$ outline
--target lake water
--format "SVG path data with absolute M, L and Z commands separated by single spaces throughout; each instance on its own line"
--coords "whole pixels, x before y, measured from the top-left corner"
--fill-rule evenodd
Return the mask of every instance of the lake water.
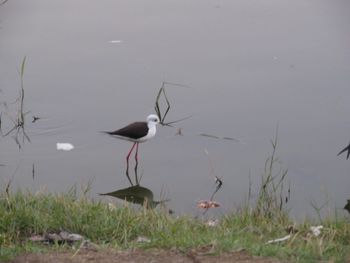
M 277 154 L 282 168 L 288 169 L 286 182 L 291 188 L 290 206 L 292 215 L 305 217 L 316 215 L 311 204 L 326 205 L 322 212 L 333 214 L 335 208 L 341 213 L 346 200 L 350 198 L 350 160 L 336 154 L 350 141 L 350 27 L 349 0 L 227 0 L 81 1 L 10 0 L 0 8 L 0 97 L 3 133 L 10 129 L 17 110 L 20 87 L 19 69 L 22 59 L 26 56 L 24 80 L 26 121 L 26 130 L 31 142 L 25 141 L 20 151 L 15 141 L 13 133 L 0 139 L 0 179 L 2 190 L 12 177 L 12 186 L 34 191 L 44 187 L 47 191 L 56 192 L 68 190 L 73 184 L 84 185 L 93 179 L 91 195 L 128 187 L 129 183 L 125 175 L 125 157 L 132 143 L 111 138 L 98 132 L 105 130 L 115 130 L 135 120 L 144 120 L 149 113 L 154 113 L 155 98 L 163 81 L 179 83 L 190 87 L 167 86 L 166 91 L 171 104 L 168 121 L 190 116 L 191 118 L 175 124 L 176 128 L 158 127 L 157 137 L 139 146 L 139 175 L 143 176 L 140 184 L 154 191 L 155 199 L 170 198 L 168 206 L 178 213 L 198 213 L 196 206 L 197 200 L 208 199 L 215 188 L 214 175 L 223 179 L 223 187 L 214 198 L 223 205 L 218 211 L 224 213 L 240 206 L 247 196 L 250 180 L 255 197 L 266 159 L 272 150 L 270 142 L 278 125 L 278 143 Z M 56 142 L 70 142 L 76 147 L 71 151 L 57 151 Z M 197 136 L 201 133 L 238 138 L 240 142 Z M 40 120 L 31 123 L 32 116 L 39 116 Z M 183 136 L 176 135 L 180 127 Z M 32 177 L 33 164 L 35 171 L 34 181 Z

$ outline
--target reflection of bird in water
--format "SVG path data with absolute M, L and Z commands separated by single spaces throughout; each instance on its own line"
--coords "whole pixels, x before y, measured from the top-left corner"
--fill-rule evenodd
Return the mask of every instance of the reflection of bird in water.
M 127 155 L 126 159 L 128 165 L 130 155 L 133 150 L 136 146 L 135 160 L 138 161 L 138 146 L 140 142 L 144 142 L 151 138 L 155 136 L 156 132 L 156 126 L 160 121 L 158 116 L 154 114 L 150 114 L 147 118 L 147 122 L 135 122 L 128 125 L 118 130 L 110 132 L 105 132 L 113 137 L 129 141 L 134 142 L 134 143 Z
M 346 210 L 350 213 L 350 200 L 347 200 L 347 203 L 344 208 Z
M 346 159 L 348 159 L 350 155 L 350 144 L 349 142 L 348 146 L 347 146 L 338 153 L 338 156 L 344 152 L 347 151 L 347 155 Z
M 115 197 L 120 199 L 126 201 L 137 204 L 143 205 L 147 208 L 155 208 L 158 204 L 163 203 L 164 203 L 171 200 L 168 199 L 159 201 L 156 201 L 152 198 L 154 198 L 153 193 L 150 189 L 143 187 L 139 185 L 135 185 L 137 186 L 133 186 L 126 188 L 107 193 L 99 194 L 102 195 L 106 195 Z

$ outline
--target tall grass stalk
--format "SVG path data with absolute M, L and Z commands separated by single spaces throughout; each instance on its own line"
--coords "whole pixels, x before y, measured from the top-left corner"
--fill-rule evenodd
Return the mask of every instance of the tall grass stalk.
M 25 130 L 25 115 L 30 112 L 25 112 L 24 109 L 24 97 L 25 93 L 24 86 L 24 73 L 26 61 L 26 56 L 25 56 L 22 61 L 20 67 L 19 73 L 20 77 L 20 88 L 19 95 L 15 102 L 18 104 L 17 114 L 14 120 L 9 113 L 5 113 L 13 123 L 13 125 L 11 129 L 3 134 L 2 128 L 0 124 L 0 133 L 5 137 L 15 132 L 14 139 L 20 150 L 26 139 L 30 143 L 30 139 Z
M 283 220 L 288 217 L 288 212 L 287 205 L 289 201 L 290 197 L 290 184 L 285 190 L 285 181 L 287 174 L 288 170 L 283 168 L 280 163 L 278 159 L 276 154 L 278 141 L 278 128 L 277 126 L 275 137 L 271 140 L 272 150 L 270 156 L 266 159 L 263 173 L 261 177 L 261 183 L 255 207 L 253 212 L 255 216 L 261 216 L 268 219 L 273 220 Z M 249 192 L 251 195 L 251 190 Z

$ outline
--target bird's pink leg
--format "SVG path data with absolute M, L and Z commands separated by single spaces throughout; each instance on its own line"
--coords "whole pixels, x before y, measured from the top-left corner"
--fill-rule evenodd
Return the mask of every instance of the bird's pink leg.
M 126 159 L 128 163 L 129 160 L 129 156 L 130 158 L 131 152 L 132 152 L 134 148 L 137 143 L 135 142 L 128 153 Z
M 139 144 L 137 141 L 136 145 L 136 149 L 135 158 L 136 163 L 138 163 L 138 148 Z
M 138 148 L 139 144 L 137 141 L 136 146 L 135 161 L 135 169 L 134 167 L 135 175 L 135 179 L 136 185 L 139 185 L 138 174 L 137 176 L 138 161 Z
M 128 175 L 129 163 L 129 158 L 131 154 L 131 152 L 132 152 L 134 148 L 137 143 L 135 142 L 131 148 L 128 154 L 127 155 L 126 159 L 127 163 L 127 167 L 126 172 Z

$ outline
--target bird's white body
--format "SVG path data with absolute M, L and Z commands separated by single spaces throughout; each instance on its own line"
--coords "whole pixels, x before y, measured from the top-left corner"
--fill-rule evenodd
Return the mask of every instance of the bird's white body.
M 159 122 L 154 122 L 148 121 L 147 125 L 149 130 L 148 131 L 147 135 L 146 136 L 139 139 L 139 142 L 143 142 L 154 137 L 156 134 L 156 126 L 158 123 Z

